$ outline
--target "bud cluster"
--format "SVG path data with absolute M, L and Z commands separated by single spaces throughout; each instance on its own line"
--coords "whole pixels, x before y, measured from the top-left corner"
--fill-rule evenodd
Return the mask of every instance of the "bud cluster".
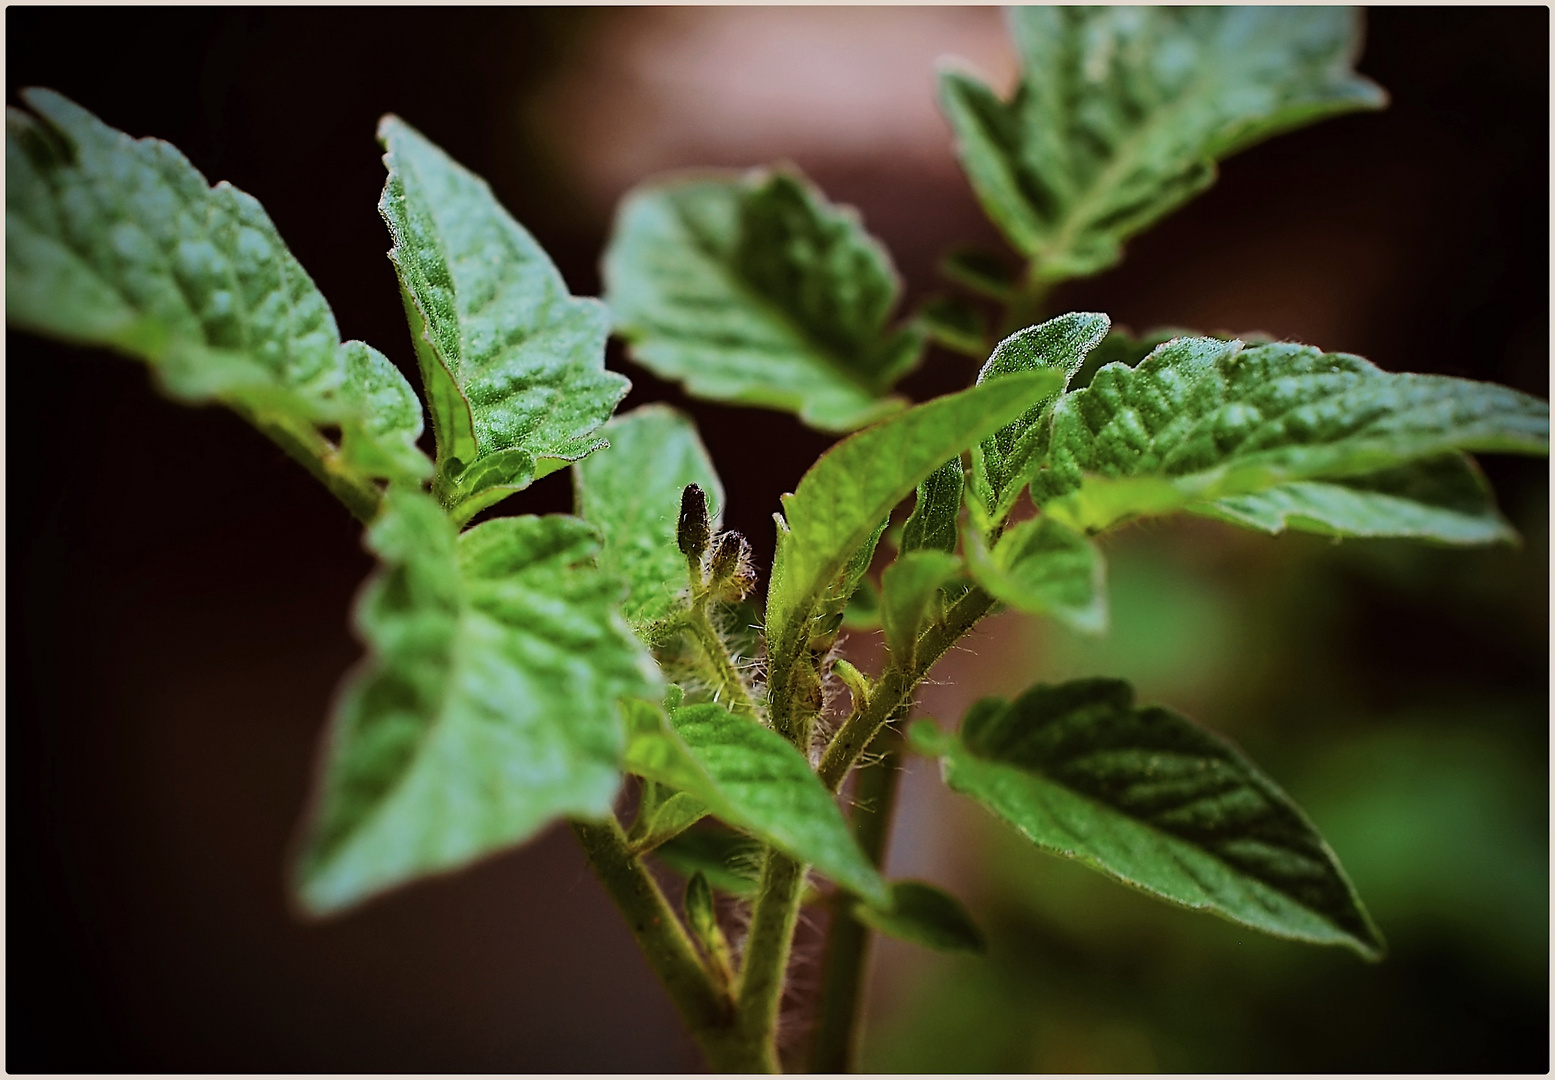
M 751 547 L 743 535 L 735 531 L 726 531 L 713 536 L 705 492 L 697 484 L 688 484 L 683 491 L 677 530 L 678 548 L 686 558 L 694 593 L 712 596 L 724 602 L 733 602 L 744 598 L 755 584 Z

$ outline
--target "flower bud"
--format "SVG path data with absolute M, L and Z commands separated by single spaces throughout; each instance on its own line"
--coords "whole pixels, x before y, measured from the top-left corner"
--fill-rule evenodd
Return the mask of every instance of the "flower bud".
M 689 559 L 699 561 L 707 549 L 711 530 L 708 518 L 705 492 L 694 482 L 683 489 L 677 532 L 677 541 L 680 551 Z
M 719 535 L 713 545 L 709 571 L 709 583 L 722 599 L 729 601 L 742 599 L 755 584 L 755 574 L 751 564 L 751 549 L 747 540 L 739 532 L 729 531 Z

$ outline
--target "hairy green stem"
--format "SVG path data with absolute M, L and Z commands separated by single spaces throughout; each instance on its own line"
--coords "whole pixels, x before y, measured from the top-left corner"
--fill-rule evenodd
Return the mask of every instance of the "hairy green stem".
M 856 1068 L 862 988 L 872 931 L 852 915 L 852 900 L 840 896 L 833 910 L 823 967 L 819 1007 L 809 1070 L 820 1073 L 851 1072 Z M 852 828 L 861 848 L 877 868 L 882 867 L 899 783 L 901 759 L 900 736 L 887 727 L 870 746 L 880 756 L 857 771 L 853 791 Z
M 238 406 L 232 405 L 250 423 L 280 447 L 326 487 L 362 524 L 370 524 L 378 512 L 382 496 L 377 486 L 370 481 L 344 475 L 329 467 L 340 451 L 336 446 L 310 426 L 300 429 L 298 425 L 279 422 Z
M 621 912 L 652 969 L 666 989 L 714 1072 L 768 1071 L 764 1047 L 741 1038 L 732 1001 L 718 989 L 666 898 L 640 859 L 633 857 L 619 823 L 612 818 L 602 823 L 574 820 L 569 823 L 595 872 Z
M 691 632 L 710 667 L 716 691 L 716 699 L 734 713 L 752 716 L 756 713 L 755 707 L 741 679 L 723 642 L 715 630 L 703 604 L 694 604 L 687 614 L 685 628 Z
M 911 703 L 911 696 L 921 680 L 945 652 L 994 606 L 994 598 L 975 586 L 953 604 L 943 620 L 934 624 L 919 640 L 912 669 L 908 671 L 890 667 L 870 696 L 867 708 L 850 716 L 827 746 L 816 771 L 829 790 L 836 791 L 864 749 L 876 736 L 880 729 Z
M 805 875 L 806 866 L 773 849 L 768 849 L 757 898 L 753 910 L 739 982 L 737 1031 L 743 1044 L 752 1048 L 761 1047 L 764 1053 L 763 1066 L 766 1071 L 779 1071 L 774 1039 Z

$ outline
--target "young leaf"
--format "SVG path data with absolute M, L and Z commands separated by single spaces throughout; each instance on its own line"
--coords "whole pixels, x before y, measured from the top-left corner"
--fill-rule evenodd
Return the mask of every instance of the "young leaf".
M 906 941 L 941 951 L 983 954 L 986 950 L 985 938 L 964 907 L 956 898 L 932 885 L 915 881 L 891 882 L 893 904 L 887 911 L 856 901 L 852 910 L 858 920 L 875 930 Z
M 1067 394 L 1053 409 L 1048 453 L 1028 466 L 1033 498 L 1048 513 L 1079 529 L 1097 530 L 1120 518 L 1253 494 L 1293 482 L 1349 479 L 1464 450 L 1548 453 L 1548 403 L 1508 388 L 1449 377 L 1384 373 L 1362 358 L 1291 344 L 1270 344 L 1252 348 L 1211 338 L 1182 338 L 1163 344 L 1135 368 L 1113 365 L 1099 371 L 1089 387 Z
M 1093 542 L 1054 519 L 1044 516 L 1024 521 L 1007 531 L 989 553 L 979 533 L 970 529 L 966 538 L 967 562 L 974 579 L 992 596 L 1026 613 L 1051 616 L 1079 632 L 1096 635 L 1105 633 L 1108 621 L 1104 560 Z
M 889 889 L 857 845 L 837 804 L 799 752 L 778 734 L 711 703 L 677 708 L 667 723 L 656 706 L 637 700 L 622 703 L 628 718 L 629 739 L 625 757 L 627 771 L 674 787 L 704 802 L 715 816 L 732 825 L 750 831 L 795 859 L 809 864 L 841 886 L 878 904 L 889 904 Z
M 1131 687 L 1114 679 L 1086 679 L 1058 686 L 1038 686 L 1012 702 L 986 698 L 969 711 L 959 737 L 945 735 L 925 721 L 913 726 L 913 740 L 920 750 L 942 756 L 946 784 L 980 802 L 1046 851 L 1078 860 L 1111 877 L 1162 898 L 1283 937 L 1317 943 L 1346 945 L 1367 959 L 1379 958 L 1385 946 L 1332 852 L 1290 798 L 1223 739 L 1160 707 L 1135 709 Z
M 722 485 L 691 420 L 668 406 L 654 404 L 614 418 L 600 432 L 610 442 L 609 448 L 585 458 L 574 466 L 575 506 L 577 514 L 597 526 L 602 534 L 601 567 L 627 581 L 630 590 L 622 608 L 630 624 L 639 629 L 668 614 L 687 585 L 686 558 L 677 546 L 677 524 L 684 488 L 696 483 L 710 502 L 707 512 L 716 531 L 724 501 Z
M 778 539 L 767 603 L 769 671 L 776 695 L 784 692 L 785 678 L 806 640 L 805 629 L 822 593 L 900 500 L 946 461 L 1022 414 L 1034 402 L 1055 394 L 1063 383 L 1060 372 L 1041 371 L 1009 375 L 996 386 L 982 385 L 924 403 L 837 443 L 801 479 L 795 493 L 783 496 L 784 516 L 779 517 Z
M 1009 103 L 970 75 L 947 70 L 941 74 L 942 105 L 956 133 L 959 157 L 986 212 L 1014 246 L 1032 260 L 1037 277 L 1049 282 L 1096 273 L 1119 261 L 1123 242 L 1210 185 L 1215 177 L 1215 162 L 1272 135 L 1340 113 L 1383 106 L 1385 94 L 1350 68 L 1359 49 L 1359 20 L 1351 10 L 1336 8 L 1215 7 L 1211 8 L 1019 7 L 1008 16 L 1023 70 L 1019 86 Z
M 651 781 L 645 781 L 636 817 L 628 839 L 634 852 L 652 851 L 708 815 L 708 808 L 701 801 L 690 795 Z
M 728 829 L 703 827 L 683 832 L 657 847 L 653 855 L 687 878 L 698 872 L 702 873 L 714 888 L 732 895 L 746 897 L 754 896 L 758 890 L 764 848 L 761 843 L 745 835 Z
M 922 549 L 903 553 L 882 575 L 881 620 L 887 645 L 894 663 L 901 671 L 914 670 L 916 642 L 931 604 L 939 594 L 940 587 L 959 570 L 961 562 L 954 554 L 934 549 Z
M 1043 450 L 1048 427 L 1044 422 L 1058 393 L 1083 363 L 1088 352 L 1105 337 L 1111 322 L 1106 315 L 1095 313 L 1070 313 L 1015 333 L 998 344 L 978 375 L 978 384 L 999 380 L 1015 373 L 1042 370 L 1060 372 L 1064 381 L 1054 394 L 1032 406 L 1019 418 L 982 442 L 973 452 L 970 485 L 975 497 L 973 504 L 986 510 L 991 521 L 1001 521 L 1007 515 L 1024 483 L 1022 477 L 1028 463 Z
M 986 350 L 987 322 L 982 312 L 967 301 L 951 297 L 935 297 L 921 306 L 915 318 L 928 336 L 946 348 L 980 359 Z
M 384 564 L 357 604 L 357 626 L 374 651 L 366 669 L 347 685 L 332 723 L 317 802 L 298 870 L 298 892 L 306 908 L 327 914 L 422 875 L 450 870 L 527 838 L 559 815 L 599 817 L 609 813 L 617 790 L 623 739 L 616 701 L 625 694 L 653 694 L 657 680 L 648 657 L 614 613 L 623 589 L 591 564 L 598 544 L 590 526 L 571 517 L 510 517 L 487 522 L 461 536 L 430 496 L 391 489 L 367 542 Z
M 378 500 L 374 477 L 414 484 L 431 473 L 431 465 L 414 445 L 423 424 L 415 393 L 391 363 L 361 342 L 341 343 L 332 311 L 255 199 L 224 182 L 212 187 L 187 159 L 165 141 L 129 138 L 52 90 L 28 89 L 21 95 L 37 116 L 7 109 L 6 309 L 10 325 L 75 342 L 111 347 L 149 362 L 165 392 L 187 402 L 219 401 L 233 408 L 306 464 L 361 517 L 371 517 Z M 335 448 L 318 429 L 329 424 L 341 427 L 344 446 Z
M 902 399 L 887 396 L 892 384 L 917 362 L 924 341 L 915 327 L 888 333 L 886 324 L 901 287 L 884 246 L 866 233 L 852 209 L 833 206 L 807 181 L 790 172 L 758 170 L 748 174 L 659 180 L 634 189 L 623 201 L 603 264 L 607 298 L 619 333 L 628 340 L 631 356 L 663 378 L 681 381 L 692 396 L 794 411 L 808 424 L 829 431 L 850 431 L 901 407 Z
M 901 552 L 927 549 L 954 552 L 958 538 L 957 520 L 962 500 L 965 474 L 960 458 L 956 457 L 943 464 L 918 486 L 914 508 L 902 528 Z
M 1452 454 L 1357 478 L 1332 481 L 1305 481 L 1277 486 L 1261 492 L 1188 507 L 1190 512 L 1274 534 L 1287 528 L 1341 537 L 1401 537 L 1462 546 L 1516 541 L 1516 533 L 1496 509 L 1493 493 L 1473 460 L 1462 454 Z
M 609 315 L 598 300 L 570 296 L 563 278 L 541 247 L 498 203 L 485 182 L 459 165 L 397 116 L 385 116 L 377 129 L 389 175 L 378 207 L 394 238 L 389 255 L 398 275 L 432 415 L 438 453 L 436 490 L 440 500 L 460 522 L 539 478 L 606 445 L 597 432 L 629 388 L 628 380 L 603 368 Z

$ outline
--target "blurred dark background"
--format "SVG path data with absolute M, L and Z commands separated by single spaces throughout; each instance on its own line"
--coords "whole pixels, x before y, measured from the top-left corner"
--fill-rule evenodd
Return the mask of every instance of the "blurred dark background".
M 284 903 L 283 870 L 335 685 L 360 654 L 346 612 L 370 565 L 353 522 L 310 478 L 231 414 L 161 400 L 137 363 L 8 333 L 7 1067 L 8 1071 L 679 1071 L 699 1067 L 694 1049 L 565 831 L 322 925 L 297 922 Z M 946 722 L 978 696 L 1086 673 L 1110 673 L 1228 733 L 1302 802 L 1338 852 L 1393 946 L 1383 965 L 1269 939 L 1153 902 L 1029 848 L 911 768 L 891 869 L 941 882 L 965 897 L 993 941 L 986 960 L 945 959 L 886 942 L 876 953 L 865 1064 L 883 1070 L 1546 1072 L 1548 1068 L 1548 472 L 1544 463 L 1490 458 L 1485 464 L 1524 546 L 1472 552 L 1251 535 L 1201 522 L 1149 522 L 1108 544 L 1115 630 L 1100 644 L 1004 617 L 947 665 L 923 707 Z M 362 337 L 414 370 L 376 201 L 384 176 L 372 134 L 380 113 L 397 111 L 480 175 L 553 255 L 575 292 L 594 295 L 613 202 L 629 184 L 663 167 L 795 160 L 837 200 L 854 203 L 895 254 L 912 303 L 936 290 L 934 261 L 952 242 L 997 242 L 957 171 L 933 103 L 933 59 L 954 52 L 1008 85 L 1014 67 L 997 13 L 987 9 L 10 9 L 6 10 L 8 103 L 28 84 L 58 88 L 120 129 L 173 141 L 204 173 L 255 194 L 334 307 L 344 337 Z M 1390 91 L 1392 107 L 1283 136 L 1229 161 L 1212 191 L 1133 243 L 1121 268 L 1060 290 L 1054 308 L 1105 310 L 1120 324 L 1266 332 L 1368 356 L 1386 369 L 1457 373 L 1548 395 L 1548 9 L 1376 9 L 1360 68 Z M 694 414 L 733 496 L 727 519 L 770 558 L 772 511 L 828 440 L 780 414 L 691 403 L 619 356 L 608 361 L 636 383 L 630 402 L 670 399 Z M 904 387 L 918 399 L 965 385 L 971 362 L 936 352 Z M 512 501 L 509 512 L 567 510 L 570 490 L 562 473 Z

